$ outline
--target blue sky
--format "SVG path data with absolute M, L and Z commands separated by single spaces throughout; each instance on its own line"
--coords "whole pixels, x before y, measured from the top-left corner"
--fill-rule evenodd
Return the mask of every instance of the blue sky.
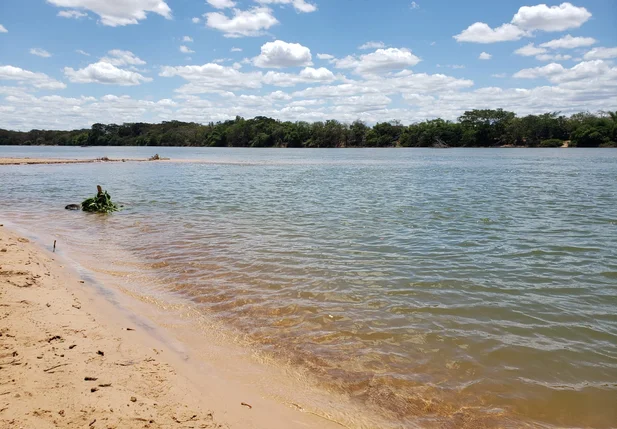
M 557 111 L 563 112 L 617 110 L 617 1 L 607 0 L 543 3 L 512 1 L 381 0 L 25 0 L 2 0 L 0 7 L 0 127 L 13 129 L 86 127 L 95 122 L 117 122 L 179 120 L 205 122 L 262 115 L 288 120 L 315 120 L 336 119 L 347 122 L 360 119 L 370 123 L 397 119 L 409 123 L 437 117 L 454 119 L 467 109 L 500 107 L 523 114 Z

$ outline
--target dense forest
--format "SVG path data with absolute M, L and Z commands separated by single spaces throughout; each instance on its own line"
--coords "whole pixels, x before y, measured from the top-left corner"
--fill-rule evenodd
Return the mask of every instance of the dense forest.
M 378 123 L 371 127 L 360 121 L 348 124 L 333 120 L 322 122 L 284 122 L 262 116 L 247 120 L 241 117 L 223 122 L 203 124 L 171 121 L 158 124 L 138 123 L 127 123 L 120 125 L 94 124 L 91 128 L 69 131 L 34 130 L 27 132 L 0 130 L 0 145 L 62 145 L 85 146 L 194 146 L 217 147 L 294 147 L 319 148 L 342 147 L 484 147 L 507 146 L 534 147 L 560 147 L 566 145 L 570 147 L 617 147 L 617 112 L 578 113 L 568 117 L 555 113 L 517 117 L 515 113 L 500 109 L 492 110 L 468 110 L 455 122 L 439 119 L 429 120 L 406 126 L 397 121 Z

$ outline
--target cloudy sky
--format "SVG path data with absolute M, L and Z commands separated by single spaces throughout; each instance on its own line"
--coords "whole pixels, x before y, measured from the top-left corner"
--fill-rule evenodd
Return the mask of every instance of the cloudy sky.
M 243 116 L 265 115 L 285 120 L 363 120 L 369 123 L 399 119 L 405 124 L 437 117 L 454 119 L 467 109 L 500 107 L 522 114 L 560 111 L 566 114 L 584 110 L 617 110 L 617 0 L 594 0 L 541 4 L 509 0 L 417 0 L 0 0 L 0 128 L 27 130 L 33 128 L 66 129 L 89 127 L 92 123 L 157 122 L 173 119 L 205 123 Z

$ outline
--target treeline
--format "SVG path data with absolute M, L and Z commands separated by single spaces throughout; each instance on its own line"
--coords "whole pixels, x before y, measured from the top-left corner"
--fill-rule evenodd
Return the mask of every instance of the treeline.
M 66 131 L 34 130 L 27 132 L 0 130 L 0 145 L 57 145 L 80 146 L 182 146 L 205 147 L 293 147 L 319 148 L 342 147 L 491 147 L 508 145 L 526 147 L 562 147 L 566 142 L 569 147 L 617 147 L 617 112 L 578 113 L 568 117 L 555 113 L 518 117 L 512 112 L 486 109 L 467 111 L 454 122 L 440 119 L 430 120 L 406 126 L 397 121 L 378 123 L 371 127 L 360 121 L 348 124 L 333 120 L 322 122 L 285 122 L 261 116 L 250 119 L 241 118 L 215 123 L 203 124 L 171 121 L 158 124 L 138 123 L 113 124 L 109 125 L 95 124 L 89 129 Z

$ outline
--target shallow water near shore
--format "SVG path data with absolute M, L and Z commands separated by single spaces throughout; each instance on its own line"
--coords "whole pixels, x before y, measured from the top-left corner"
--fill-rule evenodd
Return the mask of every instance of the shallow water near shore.
M 181 302 L 243 334 L 243 342 L 266 356 L 309 371 L 321 386 L 381 412 L 395 427 L 419 425 L 488 426 L 617 427 L 617 151 L 590 149 L 314 150 L 155 148 L 0 148 L 0 156 L 67 158 L 146 158 L 157 152 L 173 162 L 15 166 L 0 167 L 0 218 L 29 230 L 54 236 L 67 254 L 100 276 L 115 279 L 127 292 L 161 302 Z M 65 211 L 63 207 L 92 195 L 99 183 L 125 208 L 111 217 Z

